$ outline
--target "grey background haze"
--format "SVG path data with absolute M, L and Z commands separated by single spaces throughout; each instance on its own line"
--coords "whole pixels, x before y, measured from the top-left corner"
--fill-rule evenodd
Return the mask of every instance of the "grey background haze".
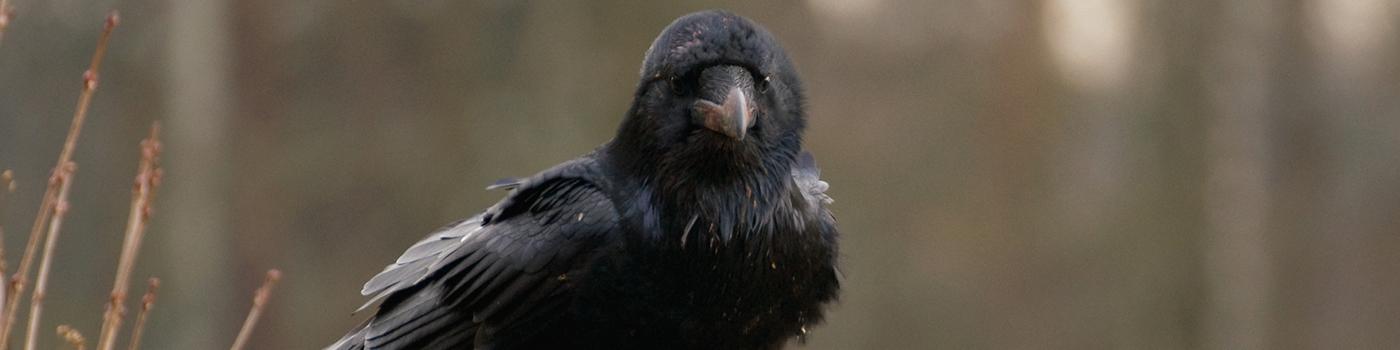
M 1400 344 L 1400 141 L 1400 4 L 1387 0 L 1170 1 L 838 0 L 751 2 L 519 1 L 147 1 L 11 0 L 17 15 L 0 43 L 0 168 L 15 169 L 21 183 L 1 218 L 13 267 L 64 135 L 104 12 L 116 8 L 123 13 L 75 160 L 80 165 L 55 263 L 41 347 L 58 346 L 51 327 L 68 322 L 95 339 L 117 256 L 142 134 L 154 119 L 165 123 L 166 178 L 134 277 L 159 276 L 166 282 L 144 341 L 147 349 L 217 349 L 230 344 L 265 268 L 280 267 L 285 276 L 251 345 L 259 349 L 318 349 L 358 323 L 359 286 L 412 243 L 438 226 L 483 210 L 502 195 L 482 188 L 498 178 L 527 175 L 609 141 L 630 100 L 643 51 L 662 27 L 681 14 L 705 8 L 727 8 L 768 26 L 786 46 L 810 88 L 808 146 L 823 167 L 842 229 L 844 292 L 825 325 L 815 329 L 805 349 L 1307 349 L 1381 348 Z

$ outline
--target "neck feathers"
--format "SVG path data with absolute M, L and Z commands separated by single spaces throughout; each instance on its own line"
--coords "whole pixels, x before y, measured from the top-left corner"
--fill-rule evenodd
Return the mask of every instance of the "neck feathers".
M 739 160 L 734 159 L 722 160 L 664 161 L 635 163 L 621 168 L 642 168 L 626 171 L 637 192 L 621 194 L 632 200 L 625 201 L 624 210 L 639 214 L 631 217 L 640 218 L 636 223 L 642 237 L 651 242 L 682 247 L 727 245 L 735 241 L 757 243 L 768 241 L 774 232 L 789 221 L 781 219 L 796 214 L 792 199 L 791 157 L 775 157 L 767 162 L 759 158 Z

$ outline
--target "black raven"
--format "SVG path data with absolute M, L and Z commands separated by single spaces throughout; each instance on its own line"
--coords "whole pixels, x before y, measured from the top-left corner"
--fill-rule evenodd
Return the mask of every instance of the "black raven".
M 491 187 L 512 189 L 505 198 L 481 214 L 447 226 L 409 248 L 400 258 L 366 283 L 361 292 L 380 303 L 372 318 L 329 347 L 333 349 L 534 349 L 571 348 L 630 349 L 777 349 L 821 320 L 825 306 L 837 296 L 837 228 L 826 206 L 830 201 L 811 156 L 800 147 L 805 123 L 803 92 L 796 71 L 771 33 L 747 19 L 721 10 L 684 15 L 666 28 L 648 49 L 633 102 L 613 140 L 590 153 L 527 178 L 502 182 Z

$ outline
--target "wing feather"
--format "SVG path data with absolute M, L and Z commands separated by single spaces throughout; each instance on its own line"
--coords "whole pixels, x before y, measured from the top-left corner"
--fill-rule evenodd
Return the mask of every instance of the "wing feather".
M 813 155 L 809 152 L 804 151 L 798 157 L 797 162 L 793 168 L 793 176 L 800 189 L 803 196 L 814 209 L 835 202 L 830 196 L 825 193 L 829 188 L 829 183 L 820 179 L 820 170 L 817 166 Z
M 372 299 L 365 307 L 380 303 L 375 315 L 363 326 L 333 345 L 334 349 L 364 348 L 368 349 L 485 348 L 493 342 L 491 335 L 529 323 L 546 322 L 565 302 L 571 282 L 559 277 L 581 268 L 580 263 L 615 230 L 616 215 L 606 197 L 588 176 L 591 168 L 588 163 L 575 160 L 527 179 L 509 181 L 512 193 L 485 213 L 445 226 L 407 249 L 404 254 L 367 282 L 361 291 Z

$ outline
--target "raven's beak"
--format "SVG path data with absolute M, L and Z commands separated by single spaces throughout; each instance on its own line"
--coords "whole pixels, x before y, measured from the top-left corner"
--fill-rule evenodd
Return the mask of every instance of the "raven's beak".
M 732 86 L 722 104 L 704 99 L 698 99 L 694 105 L 694 115 L 698 118 L 698 122 L 706 128 L 728 136 L 736 140 L 744 140 L 748 129 L 755 123 L 754 113 L 755 105 L 753 99 L 739 86 Z

